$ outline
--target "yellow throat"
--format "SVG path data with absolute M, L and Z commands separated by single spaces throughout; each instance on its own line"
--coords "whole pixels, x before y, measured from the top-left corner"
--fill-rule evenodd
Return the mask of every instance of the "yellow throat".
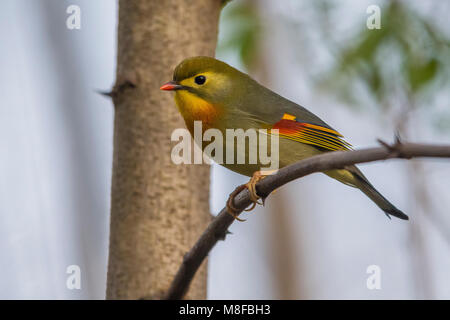
M 194 121 L 201 121 L 202 123 L 203 130 L 213 127 L 216 120 L 220 113 L 220 108 L 217 106 L 212 104 L 190 92 L 185 90 L 179 90 L 175 92 L 175 101 L 178 109 L 185 121 L 187 127 L 192 133 L 193 131 Z

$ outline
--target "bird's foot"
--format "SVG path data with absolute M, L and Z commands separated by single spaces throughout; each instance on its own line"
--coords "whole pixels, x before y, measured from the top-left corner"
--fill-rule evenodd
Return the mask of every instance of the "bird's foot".
M 245 187 L 249 190 L 250 198 L 253 203 L 251 207 L 247 209 L 245 209 L 245 211 L 249 211 L 253 210 L 256 206 L 258 204 L 263 205 L 264 203 L 259 201 L 260 197 L 257 193 L 256 190 L 256 183 L 263 179 L 266 176 L 261 173 L 261 171 L 256 171 L 253 175 L 250 180 L 246 185 L 245 183 Z
M 247 220 L 243 219 L 242 219 L 238 217 L 239 211 L 238 209 L 234 207 L 233 202 L 236 195 L 246 188 L 246 185 L 244 184 L 239 186 L 230 194 L 226 204 L 226 209 L 228 213 L 232 216 L 238 221 L 243 222 Z
M 265 172 L 257 171 L 253 175 L 249 182 L 245 184 L 238 186 L 230 195 L 227 202 L 226 208 L 228 213 L 233 216 L 236 220 L 241 221 L 247 221 L 244 219 L 240 219 L 238 216 L 239 210 L 234 207 L 233 203 L 235 196 L 243 190 L 248 188 L 249 192 L 251 201 L 253 202 L 250 208 L 243 210 L 246 211 L 250 211 L 255 208 L 257 204 L 264 205 L 264 199 L 262 202 L 258 201 L 262 198 L 257 194 L 256 188 L 256 184 L 266 176 Z

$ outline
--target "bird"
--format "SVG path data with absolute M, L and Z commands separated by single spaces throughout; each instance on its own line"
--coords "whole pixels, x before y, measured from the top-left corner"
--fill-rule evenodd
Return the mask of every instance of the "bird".
M 341 134 L 317 116 L 302 106 L 281 96 L 262 85 L 248 75 L 221 61 L 211 57 L 195 56 L 184 60 L 175 67 L 172 80 L 162 85 L 159 89 L 174 92 L 175 103 L 189 131 L 193 135 L 195 121 L 201 121 L 203 131 L 211 128 L 216 129 L 225 134 L 227 129 L 255 129 L 278 130 L 279 142 L 279 167 L 281 168 L 310 157 L 328 152 L 353 150 L 351 146 Z M 325 171 L 324 174 L 346 185 L 359 189 L 379 207 L 388 217 L 392 216 L 408 221 L 408 216 L 398 209 L 381 194 L 354 164 L 343 168 Z M 252 178 L 248 183 L 237 188 L 230 196 L 227 202 L 227 211 L 237 219 L 243 221 L 236 216 L 238 211 L 233 205 L 233 198 L 237 193 L 245 188 L 249 190 L 253 205 L 249 210 L 254 208 L 260 198 L 255 187 L 257 182 L 265 177 L 260 171 L 261 163 L 222 163 L 226 168 Z M 227 150 L 225 138 L 223 150 Z M 248 151 L 246 151 L 245 159 L 248 160 Z

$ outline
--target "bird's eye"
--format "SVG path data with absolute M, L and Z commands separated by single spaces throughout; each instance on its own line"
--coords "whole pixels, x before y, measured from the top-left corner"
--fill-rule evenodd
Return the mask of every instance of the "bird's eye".
M 195 77 L 195 83 L 199 85 L 201 85 L 205 83 L 206 79 L 206 77 L 202 75 L 198 75 L 200 76 Z

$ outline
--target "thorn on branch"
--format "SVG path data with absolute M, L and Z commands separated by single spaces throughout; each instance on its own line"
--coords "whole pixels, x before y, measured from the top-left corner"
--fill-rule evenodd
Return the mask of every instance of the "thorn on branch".
M 108 97 L 110 97 L 114 99 L 121 93 L 127 89 L 133 89 L 137 87 L 137 82 L 136 77 L 135 75 L 131 75 L 127 77 L 126 77 L 122 80 L 117 79 L 115 84 L 113 88 L 110 92 L 107 92 L 97 91 L 98 93 Z
M 394 147 L 389 144 L 386 142 L 380 139 L 377 139 L 377 142 L 387 149 L 387 150 L 391 152 L 394 151 Z
M 135 83 L 129 80 L 125 80 L 124 82 L 116 84 L 111 92 L 111 96 L 113 99 L 116 98 L 119 93 L 121 93 L 127 89 L 133 89 L 137 87 Z
M 118 94 L 129 88 L 136 88 L 136 85 L 133 83 L 129 81 L 127 81 L 118 85 L 115 85 L 111 91 L 102 91 L 96 90 L 96 92 L 106 97 L 108 97 L 114 99 L 116 98 Z
M 220 233 L 216 233 L 216 238 L 219 240 L 224 241 L 226 240 L 226 236 L 228 235 L 232 235 L 233 233 L 228 230 L 224 231 L 226 232 Z
M 394 138 L 395 144 L 396 145 L 401 145 L 402 143 L 400 133 L 399 131 L 396 131 L 395 136 L 395 140 Z
M 394 157 L 407 159 L 411 159 L 411 156 L 408 156 L 403 153 L 402 152 L 402 146 L 403 144 L 401 140 L 400 136 L 397 131 L 395 136 L 395 140 L 394 144 L 390 144 L 380 139 L 377 139 L 378 143 L 379 143 L 388 150 L 390 154 Z
M 111 91 L 105 91 L 95 90 L 95 92 L 103 96 L 107 97 L 112 98 L 113 92 Z

